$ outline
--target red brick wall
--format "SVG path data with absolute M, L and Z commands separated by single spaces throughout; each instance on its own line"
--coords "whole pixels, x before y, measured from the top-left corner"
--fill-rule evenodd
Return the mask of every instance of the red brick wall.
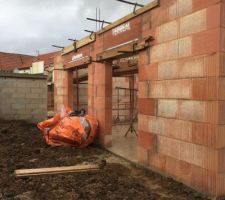
M 225 97 L 224 93 L 225 85 L 225 41 L 225 9 L 225 0 L 160 0 L 160 6 L 138 17 L 141 23 L 142 37 L 153 35 L 155 39 L 152 47 L 145 51 L 139 53 L 139 118 L 138 122 L 139 136 L 138 140 L 139 146 L 139 162 L 202 191 L 217 196 L 225 195 L 225 122 Z M 101 144 L 106 146 L 111 145 L 112 115 L 112 66 L 108 64 L 93 63 L 88 66 L 88 112 L 99 120 L 99 140 Z M 55 108 L 57 111 L 62 103 L 71 104 L 71 72 L 57 71 L 55 78 L 56 82 L 55 101 Z M 104 37 L 110 32 L 98 35 L 91 49 L 92 60 L 96 60 L 96 55 L 104 50 L 104 45 L 108 47 L 114 44 L 112 39 L 110 44 L 104 44 Z M 62 68 L 63 58 L 56 60 L 56 67 Z M 126 41 L 132 38 L 132 29 L 127 35 Z
M 159 8 L 152 10 L 150 16 L 147 12 L 144 16 L 143 35 L 154 34 L 155 38 L 154 44 L 149 51 L 141 52 L 139 62 L 139 89 L 140 93 L 139 122 L 139 162 L 183 182 L 204 192 L 219 196 L 225 195 L 225 155 L 225 100 L 224 91 L 225 87 L 224 68 L 224 31 L 221 27 L 221 18 L 225 11 L 223 5 L 220 0 L 191 0 L 187 1 L 179 0 L 162 0 Z

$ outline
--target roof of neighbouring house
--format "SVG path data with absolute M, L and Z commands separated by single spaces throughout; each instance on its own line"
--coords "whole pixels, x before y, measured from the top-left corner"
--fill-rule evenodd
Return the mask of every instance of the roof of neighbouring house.
M 12 71 L 16 68 L 20 68 L 26 63 L 30 60 L 35 58 L 35 56 L 19 54 L 14 53 L 10 53 L 0 52 L 0 70 L 11 71 Z M 26 67 L 30 67 L 28 66 L 26 66 Z M 25 69 L 25 65 L 24 67 Z
M 59 52 L 57 51 L 58 52 L 53 52 L 45 54 L 39 55 L 37 56 L 35 60 L 36 62 L 39 61 L 44 61 L 45 67 L 47 67 L 53 64 L 54 62 L 54 56 Z
M 8 71 L 12 71 L 17 68 L 18 69 L 27 69 L 31 67 L 34 62 L 44 61 L 45 68 L 46 67 L 48 67 L 53 64 L 54 60 L 54 56 L 59 52 L 53 52 L 36 56 L 26 55 L 21 54 L 11 53 L 0 52 L 0 70 Z

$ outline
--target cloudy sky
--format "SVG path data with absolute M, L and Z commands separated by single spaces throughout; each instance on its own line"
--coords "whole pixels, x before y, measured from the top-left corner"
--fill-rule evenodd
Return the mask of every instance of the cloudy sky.
M 37 49 L 41 54 L 48 52 L 55 51 L 56 49 L 50 46 L 53 44 L 61 46 L 66 46 L 70 44 L 67 38 L 73 38 L 80 39 L 88 34 L 83 29 L 95 30 L 95 23 L 86 20 L 86 17 L 90 17 L 95 18 L 96 14 L 96 8 L 101 8 L 101 15 L 102 19 L 112 22 L 132 12 L 133 7 L 129 5 L 121 3 L 115 0 L 0 0 L 0 51 L 5 52 L 18 53 L 36 55 Z M 145 4 L 152 0 L 131 0 L 129 1 Z

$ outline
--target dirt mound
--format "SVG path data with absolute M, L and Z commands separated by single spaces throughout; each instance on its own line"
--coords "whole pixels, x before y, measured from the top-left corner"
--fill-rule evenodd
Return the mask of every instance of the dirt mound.
M 119 199 L 123 200 L 130 199 L 140 200 L 181 199 L 207 199 L 188 188 L 169 179 L 164 178 L 154 173 L 131 167 L 128 163 L 124 165 L 124 161 L 119 159 L 99 148 L 93 145 L 85 149 L 65 148 L 61 147 L 57 148 L 50 147 L 45 144 L 40 133 L 34 125 L 16 121 L 6 122 L 0 120 L 0 155 L 1 159 L 0 166 L 1 179 L 0 180 L 0 199 L 35 200 L 54 200 L 59 199 L 74 200 L 78 199 L 91 200 L 115 200 Z M 24 168 L 38 168 L 47 167 L 66 166 L 89 163 L 98 163 L 103 159 L 117 161 L 118 164 L 107 165 L 106 168 L 99 171 L 74 174 L 58 175 L 21 178 L 14 177 L 14 170 Z

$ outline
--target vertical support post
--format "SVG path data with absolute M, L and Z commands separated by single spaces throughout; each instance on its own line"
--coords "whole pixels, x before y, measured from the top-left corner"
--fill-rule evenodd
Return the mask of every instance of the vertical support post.
M 64 71 L 63 66 L 63 60 L 61 55 L 60 54 L 55 58 L 54 63 L 54 107 L 54 111 L 56 112 L 60 112 L 62 107 L 64 106 L 68 106 L 72 108 L 73 108 L 73 71 Z
M 79 110 L 79 72 L 77 67 L 76 70 L 76 95 L 77 99 L 76 97 L 77 103 L 76 101 L 77 106 L 77 110 Z
M 134 75 L 133 75 L 129 77 L 129 82 L 130 96 L 130 122 L 132 122 L 134 117 Z
M 98 141 L 101 145 L 106 146 L 111 146 L 112 142 L 112 135 L 111 137 L 112 131 L 112 65 L 108 64 L 95 63 L 90 65 L 88 71 L 88 100 L 89 98 L 88 107 L 89 105 L 88 112 L 89 114 L 93 114 L 97 119 L 99 123 L 99 130 Z

